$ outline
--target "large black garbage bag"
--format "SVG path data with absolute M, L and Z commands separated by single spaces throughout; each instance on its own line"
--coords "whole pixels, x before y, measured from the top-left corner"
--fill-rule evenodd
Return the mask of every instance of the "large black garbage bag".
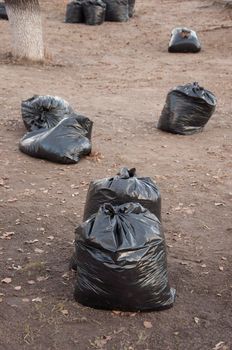
M 103 23 L 105 19 L 106 8 L 106 4 L 101 0 L 86 0 L 83 2 L 83 6 L 85 21 L 85 23 L 89 25 L 99 25 Z
M 90 139 L 92 123 L 87 117 L 86 120 L 86 129 L 84 125 L 83 115 L 79 118 L 78 114 L 64 119 L 54 127 L 49 129 L 41 129 L 29 132 L 22 138 L 19 144 L 19 149 L 23 152 L 31 156 L 65 164 L 69 164 L 78 163 L 81 157 L 88 155 L 91 151 L 91 143 Z
M 5 6 L 5 3 L 0 3 L 0 19 L 7 20 L 8 20 L 8 17 Z
M 183 53 L 188 52 L 195 53 L 199 52 L 201 49 L 201 45 L 199 40 L 195 31 L 185 28 L 177 28 L 172 31 L 168 49 L 169 52 L 173 52 L 178 53 L 176 52 Z
M 129 203 L 116 207 L 105 203 L 98 212 L 76 229 L 76 235 L 75 244 L 77 264 L 77 277 L 74 294 L 76 300 L 82 304 L 96 308 L 131 311 L 156 310 L 171 307 L 174 301 L 175 291 L 169 287 L 167 271 L 165 240 L 160 223 L 156 216 L 137 203 Z
M 123 22 L 128 21 L 129 17 L 129 11 L 128 4 L 128 0 L 104 0 L 104 1 L 106 4 L 106 15 L 105 19 L 106 21 L 110 21 Z
M 137 202 L 149 210 L 161 220 L 161 196 L 158 188 L 151 178 L 147 177 L 136 177 L 136 169 L 132 169 L 122 168 L 118 174 L 114 177 L 97 180 L 90 183 L 87 195 L 84 213 L 84 220 L 87 220 L 90 216 L 98 211 L 99 207 L 105 203 L 110 203 L 114 205 L 120 205 L 129 202 Z
M 202 131 L 204 127 L 212 115 L 215 110 L 217 101 L 213 93 L 199 86 L 197 82 L 191 84 L 187 84 L 183 86 L 178 86 L 170 91 L 167 96 L 165 105 L 157 125 L 158 129 L 177 134 L 190 135 Z
M 83 23 L 84 21 L 84 17 L 83 8 L 82 6 L 83 0 L 74 0 L 76 1 L 71 1 L 71 2 L 67 4 L 66 11 L 65 22 L 68 23 Z
M 129 13 L 129 17 L 133 17 L 134 14 L 135 0 L 128 0 L 128 2 L 129 10 L 128 8 Z
M 40 96 L 36 95 L 31 98 L 22 102 L 21 107 L 22 118 L 24 123 L 26 127 L 29 131 L 37 130 L 41 128 L 49 128 L 53 127 L 59 123 L 63 119 L 69 116 L 73 113 L 73 109 L 68 102 L 56 96 Z

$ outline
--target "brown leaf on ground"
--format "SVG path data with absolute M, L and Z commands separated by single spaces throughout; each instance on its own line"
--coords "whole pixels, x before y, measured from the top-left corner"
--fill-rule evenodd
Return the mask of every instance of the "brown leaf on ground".
M 0 237 L 1 239 L 10 240 L 11 239 L 14 234 L 15 236 L 15 232 L 6 232 L 1 236 Z
M 149 329 L 153 327 L 152 323 L 149 321 L 144 321 L 143 324 L 145 328 Z
M 17 201 L 19 199 L 15 198 L 11 198 L 7 200 L 8 203 L 12 203 Z
M 12 279 L 8 277 L 7 277 L 3 279 L 2 278 L 1 282 L 7 284 L 11 283 L 12 281 Z
M 100 162 L 103 158 L 104 160 L 104 156 L 99 152 L 93 152 L 88 156 L 85 158 L 87 159 L 94 162 Z
M 22 287 L 20 286 L 16 286 L 15 285 L 14 290 L 18 291 L 21 290 Z
M 103 336 L 99 338 L 98 336 L 92 343 L 91 341 L 91 346 L 92 344 L 95 348 L 99 349 L 103 349 L 103 345 L 104 346 L 113 338 L 110 336 Z
M 23 243 L 27 244 L 33 244 L 38 242 L 40 240 L 37 239 L 33 239 L 35 240 L 28 240 Z

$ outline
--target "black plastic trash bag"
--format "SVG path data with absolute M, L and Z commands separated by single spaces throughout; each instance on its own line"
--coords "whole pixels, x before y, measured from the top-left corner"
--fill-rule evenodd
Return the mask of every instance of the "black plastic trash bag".
M 177 28 L 172 30 L 171 37 L 169 44 L 168 51 L 173 53 L 188 53 L 186 52 L 192 53 L 196 53 L 200 51 L 201 49 L 201 45 L 199 40 L 195 31 L 185 28 Z
M 106 16 L 105 20 L 107 21 L 111 21 L 122 22 L 128 21 L 129 17 L 129 13 L 128 0 L 104 0 L 104 1 L 106 4 Z
M 114 310 L 134 311 L 157 310 L 172 307 L 176 291 L 169 287 L 168 279 L 165 240 L 160 223 L 156 216 L 137 203 L 128 203 L 117 207 L 107 204 L 103 205 L 98 212 L 76 229 L 76 235 L 75 244 L 77 264 L 77 277 L 74 294 L 75 299 L 82 304 L 90 307 Z
M 129 13 L 129 17 L 133 17 L 134 14 L 135 0 L 128 0 L 128 2 L 129 10 L 128 8 Z
M 83 8 L 82 6 L 83 0 L 74 0 L 76 1 L 71 1 L 71 2 L 67 4 L 66 11 L 65 22 L 68 23 L 83 23 L 84 21 L 84 17 Z
M 5 6 L 5 3 L 0 3 L 0 19 L 7 20 L 8 20 L 8 17 Z
M 36 95 L 31 98 L 22 102 L 21 106 L 22 118 L 24 123 L 26 127 L 29 131 L 37 130 L 41 128 L 49 128 L 53 127 L 59 123 L 63 119 L 69 116 L 73 113 L 73 109 L 68 102 L 56 96 L 40 96 Z
M 189 84 L 182 86 L 178 86 L 170 91 L 167 96 L 165 105 L 163 109 L 162 113 L 158 122 L 157 128 L 166 131 L 177 134 L 190 135 L 202 131 L 204 127 L 214 112 L 216 107 L 217 100 L 213 93 L 201 87 L 196 83 Z
M 90 183 L 87 195 L 84 213 L 84 220 L 87 220 L 90 216 L 98 211 L 99 207 L 105 203 L 110 203 L 113 205 L 119 205 L 131 202 L 137 202 L 157 216 L 160 221 L 161 219 L 161 196 L 158 188 L 151 178 L 147 177 L 136 177 L 136 169 L 132 169 L 122 168 L 118 174 L 111 178 L 106 178 L 94 181 Z
M 41 129 L 29 132 L 22 138 L 19 144 L 19 149 L 23 152 L 31 156 L 48 160 L 59 163 L 68 164 L 78 163 L 81 157 L 88 155 L 91 151 L 91 143 L 90 139 L 92 123 L 88 118 L 82 116 L 74 115 L 74 116 L 66 118 L 61 121 L 55 127 L 48 129 Z M 85 124 L 83 118 L 85 118 Z
M 85 23 L 89 25 L 99 25 L 103 23 L 105 19 L 106 8 L 106 4 L 101 0 L 85 0 L 83 3 L 83 8 L 85 20 Z

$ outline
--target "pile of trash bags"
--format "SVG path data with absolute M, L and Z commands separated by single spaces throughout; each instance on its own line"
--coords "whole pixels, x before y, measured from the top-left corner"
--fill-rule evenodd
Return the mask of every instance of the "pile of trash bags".
M 1 19 L 4 20 L 8 20 L 8 17 L 5 6 L 5 3 L 0 3 L 0 21 Z
M 174 28 L 171 34 L 171 38 L 169 44 L 168 51 L 174 53 L 196 53 L 200 51 L 201 49 L 201 45 L 197 35 L 196 32 L 190 29 L 186 28 Z
M 134 14 L 135 0 L 75 0 L 68 3 L 66 9 L 65 23 L 85 23 L 89 25 L 97 25 L 101 24 L 105 21 L 109 21 L 124 22 L 128 21 L 131 16 L 132 18 Z
M 157 128 L 171 133 L 185 135 L 190 135 L 202 131 L 208 121 L 215 111 L 217 100 L 214 94 L 200 86 L 197 82 L 196 82 L 176 87 L 169 92 L 166 99 L 166 102 L 158 122 Z
M 91 137 L 93 122 L 88 118 L 84 116 L 76 114 L 68 102 L 58 97 L 57 96 L 46 96 L 34 96 L 26 101 L 22 101 L 21 109 L 23 121 L 28 131 L 20 141 L 19 144 L 19 149 L 23 152 L 33 157 L 40 158 L 59 163 L 66 164 L 71 164 L 78 163 L 80 158 L 91 153 Z
M 134 169 L 123 168 L 115 177 L 93 181 L 90 185 L 87 196 L 83 223 L 75 229 L 75 251 L 71 261 L 71 268 L 76 269 L 76 280 L 74 294 L 75 299 L 83 305 L 103 309 L 130 311 L 161 310 L 172 306 L 175 298 L 175 290 L 169 287 L 165 239 L 162 229 L 160 207 L 161 209 L 161 196 L 156 184 L 148 177 L 137 177 Z

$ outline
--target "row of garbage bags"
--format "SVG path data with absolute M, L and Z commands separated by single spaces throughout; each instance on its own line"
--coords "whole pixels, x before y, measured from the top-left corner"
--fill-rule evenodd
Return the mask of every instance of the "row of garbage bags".
M 85 23 L 89 25 L 99 25 L 106 21 L 124 22 L 128 21 L 130 17 L 133 17 L 134 12 L 135 0 L 75 0 L 68 3 L 66 9 L 65 23 Z
M 91 182 L 88 190 L 84 212 L 84 222 L 75 229 L 75 251 L 72 257 L 70 267 L 76 271 L 76 278 L 74 296 L 77 301 L 84 305 L 96 308 L 116 310 L 134 311 L 158 310 L 172 307 L 175 297 L 175 290 L 169 286 L 167 266 L 167 261 L 165 239 L 161 224 L 161 196 L 158 188 L 150 177 L 137 177 L 135 169 L 123 168 L 115 177 L 102 179 Z
M 91 139 L 93 123 L 88 117 L 75 113 L 73 109 L 67 101 L 55 96 L 35 96 L 22 102 L 21 106 L 22 118 L 28 132 L 24 136 L 19 143 L 19 149 L 23 152 L 31 156 L 44 159 L 55 162 L 66 164 L 78 163 L 81 157 L 91 154 L 92 145 Z M 161 130 L 176 134 L 189 135 L 202 131 L 204 127 L 214 112 L 216 107 L 217 101 L 215 95 L 210 91 L 200 87 L 198 83 L 194 83 L 178 86 L 173 89 L 168 93 L 165 104 L 158 122 L 157 128 Z
M 124 22 L 134 15 L 135 0 L 75 0 L 67 3 L 65 22 L 68 23 L 85 23 L 89 25 L 93 25 L 102 24 L 105 20 L 108 21 Z M 195 31 L 187 28 L 176 28 L 172 31 L 168 49 L 169 52 L 190 52 L 195 53 L 201 51 L 201 44 Z M 8 18 L 4 3 L 0 3 L 0 19 L 8 20 Z

